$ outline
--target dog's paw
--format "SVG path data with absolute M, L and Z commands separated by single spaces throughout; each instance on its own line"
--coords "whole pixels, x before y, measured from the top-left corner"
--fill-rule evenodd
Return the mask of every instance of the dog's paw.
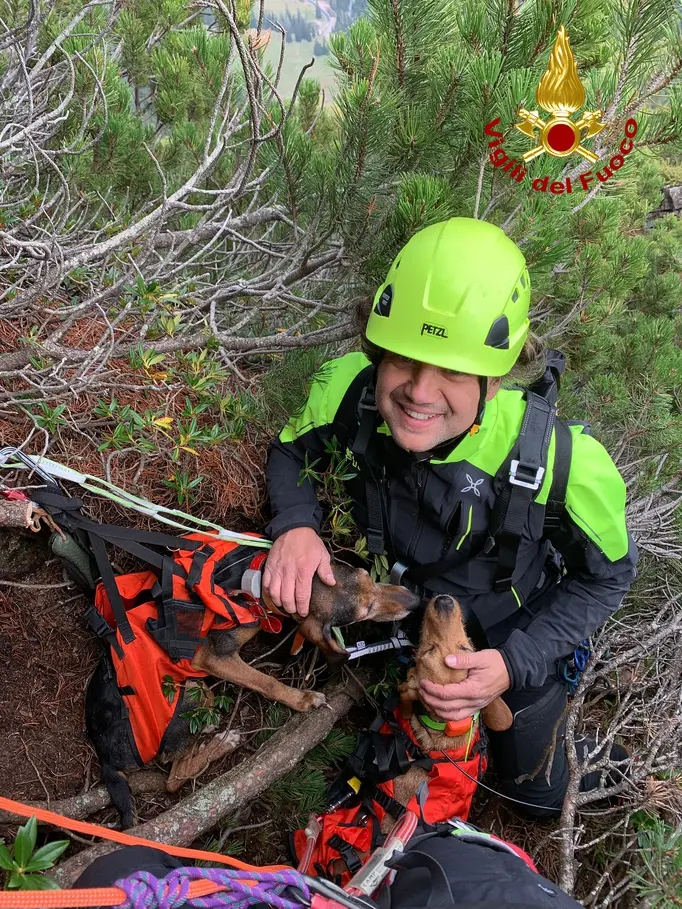
M 222 747 L 233 750 L 241 744 L 241 733 L 236 730 L 227 730 L 222 733 L 220 733 L 215 737 L 222 745 Z
M 301 706 L 297 708 L 300 712 L 307 712 L 313 709 L 328 706 L 326 697 L 323 693 L 314 691 L 304 691 L 299 693 L 301 694 L 299 702 Z

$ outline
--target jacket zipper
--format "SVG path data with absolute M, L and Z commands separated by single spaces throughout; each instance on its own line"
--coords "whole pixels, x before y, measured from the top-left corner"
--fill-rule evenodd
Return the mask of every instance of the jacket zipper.
M 426 461 L 416 462 L 416 476 L 417 506 L 417 516 L 411 534 L 407 554 L 409 558 L 413 558 L 416 547 L 416 543 L 419 535 L 419 514 L 421 510 L 423 502 L 423 481 Z

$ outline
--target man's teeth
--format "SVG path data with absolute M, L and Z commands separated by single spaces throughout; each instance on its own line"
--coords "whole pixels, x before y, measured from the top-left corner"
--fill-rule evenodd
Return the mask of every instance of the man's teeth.
M 439 414 L 427 414 L 413 411 L 405 407 L 404 409 L 407 414 L 411 417 L 418 420 L 424 421 L 429 420 L 435 418 Z

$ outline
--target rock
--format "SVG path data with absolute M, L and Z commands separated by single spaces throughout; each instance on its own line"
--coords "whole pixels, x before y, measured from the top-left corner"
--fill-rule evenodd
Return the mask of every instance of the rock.
M 38 569 L 46 562 L 48 555 L 44 538 L 29 531 L 22 531 L 10 528 L 0 528 L 0 579 L 13 580 L 20 578 Z
M 678 216 L 682 215 L 682 185 L 678 186 L 667 186 L 663 187 L 663 200 L 659 208 L 651 212 L 649 216 L 652 219 L 661 217 L 667 214 L 674 214 Z

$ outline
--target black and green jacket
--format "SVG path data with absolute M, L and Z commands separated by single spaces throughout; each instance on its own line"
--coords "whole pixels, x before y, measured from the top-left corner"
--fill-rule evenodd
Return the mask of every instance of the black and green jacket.
M 568 656 L 581 641 L 595 631 L 619 607 L 636 574 L 637 550 L 625 526 L 625 484 L 605 448 L 579 425 L 572 426 L 572 456 L 564 509 L 559 526 L 548 532 L 545 527 L 545 507 L 553 479 L 554 436 L 550 442 L 547 469 L 542 484 L 531 505 L 519 547 L 512 589 L 495 594 L 496 549 L 486 552 L 490 517 L 496 497 L 493 481 L 518 436 L 525 410 L 524 393 L 519 390 L 502 390 L 487 404 L 480 431 L 428 456 L 410 454 L 396 446 L 385 423 L 377 428 L 385 473 L 388 533 L 393 558 L 413 567 L 445 559 L 449 570 L 424 583 L 425 593 L 449 592 L 458 599 L 467 617 L 475 617 L 488 646 L 498 647 L 505 660 L 515 689 L 542 685 L 560 657 Z M 363 354 L 353 353 L 327 363 L 315 378 L 305 407 L 290 420 L 269 451 L 267 478 L 273 517 L 267 531 L 273 539 L 292 529 L 302 527 L 320 529 L 322 513 L 313 484 L 300 476 L 305 464 L 317 461 L 315 471 L 323 469 L 329 457 L 325 443 L 335 437 L 342 450 L 352 445 L 352 429 L 336 417 L 342 401 L 354 378 L 370 364 Z M 357 526 L 364 532 L 368 524 L 364 480 L 359 476 L 346 482 Z M 547 562 L 554 549 L 563 557 L 565 573 L 558 586 L 552 586 L 547 596 Z

